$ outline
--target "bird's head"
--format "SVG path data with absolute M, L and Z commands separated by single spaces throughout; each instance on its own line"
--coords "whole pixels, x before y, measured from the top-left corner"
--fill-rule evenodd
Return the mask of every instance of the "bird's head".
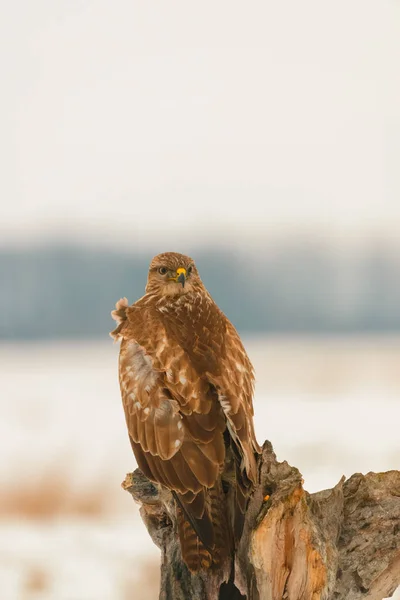
M 194 262 L 190 257 L 178 253 L 170 252 L 157 255 L 153 258 L 150 264 L 146 292 L 155 293 L 165 296 L 176 296 L 200 289 L 203 285 Z

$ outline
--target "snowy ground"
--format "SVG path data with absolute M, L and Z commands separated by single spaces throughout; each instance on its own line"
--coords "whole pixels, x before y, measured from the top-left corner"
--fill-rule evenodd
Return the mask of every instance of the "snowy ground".
M 135 466 L 126 434 L 118 387 L 116 366 L 118 347 L 109 342 L 76 342 L 72 343 L 10 344 L 0 346 L 0 438 L 1 442 L 0 487 L 0 600 L 149 600 L 156 598 L 158 552 L 148 537 L 130 497 L 119 488 L 125 473 Z M 286 339 L 268 338 L 247 341 L 246 345 L 256 368 L 258 379 L 255 402 L 256 428 L 259 440 L 271 439 L 279 459 L 286 459 L 302 471 L 308 492 L 333 486 L 343 474 L 400 468 L 400 339 Z

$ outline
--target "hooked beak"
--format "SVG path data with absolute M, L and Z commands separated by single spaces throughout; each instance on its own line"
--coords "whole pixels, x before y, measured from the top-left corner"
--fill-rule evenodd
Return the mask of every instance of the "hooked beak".
M 177 274 L 176 281 L 182 284 L 182 288 L 183 287 L 185 286 L 186 278 L 186 269 L 182 268 L 178 268 L 176 272 Z

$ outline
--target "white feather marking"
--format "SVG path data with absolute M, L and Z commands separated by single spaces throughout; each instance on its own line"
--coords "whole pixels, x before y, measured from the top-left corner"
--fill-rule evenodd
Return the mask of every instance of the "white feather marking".
M 139 402 L 135 402 L 134 406 L 135 406 L 136 409 L 140 409 L 141 408 L 141 404 Z
M 182 421 L 178 421 L 177 425 L 178 429 L 182 429 L 183 426 Z
M 146 407 L 143 412 L 144 412 L 144 414 L 148 415 L 150 413 L 150 409 L 147 407 Z
M 184 385 L 185 383 L 186 385 L 187 379 L 184 375 L 180 374 L 179 379 L 180 383 Z
M 172 379 L 173 374 L 171 369 L 168 369 L 166 372 L 166 373 L 167 378 L 170 382 Z
M 151 385 L 147 385 L 145 386 L 145 390 L 148 394 L 149 393 L 152 387 Z
M 245 372 L 246 370 L 246 369 L 243 365 L 238 362 L 235 362 L 235 365 L 238 371 L 241 372 Z
M 177 449 L 179 447 L 181 443 L 180 440 L 176 440 L 174 444 L 174 445 Z
M 232 424 L 229 420 L 227 420 L 227 424 L 228 430 L 233 440 L 238 440 L 237 434 L 236 431 L 234 431 Z
M 130 363 L 130 365 L 126 368 L 128 376 L 133 378 L 133 380 L 139 382 L 143 385 L 153 387 L 155 384 L 157 376 L 153 369 L 153 364 L 151 359 L 140 345 L 133 341 L 128 348 L 127 357 Z M 130 370 L 128 373 L 128 367 Z
M 231 405 L 230 403 L 224 395 L 220 395 L 219 398 L 219 400 L 225 414 L 228 415 L 230 414 L 231 409 Z
M 133 391 L 132 393 L 130 393 L 128 397 L 129 397 L 130 400 L 134 401 L 136 399 L 136 395 Z

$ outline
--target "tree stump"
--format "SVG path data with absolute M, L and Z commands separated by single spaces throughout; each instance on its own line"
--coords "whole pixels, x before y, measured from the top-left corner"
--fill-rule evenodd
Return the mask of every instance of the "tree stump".
M 301 473 L 286 462 L 278 462 L 270 443 L 266 440 L 259 461 L 259 480 L 248 506 L 243 534 L 235 560 L 235 580 L 222 584 L 221 574 L 212 570 L 193 576 L 182 561 L 175 523 L 174 505 L 169 493 L 162 492 L 137 470 L 127 476 L 122 485 L 140 505 L 141 516 L 154 542 L 161 550 L 161 581 L 160 600 L 381 600 L 392 595 L 400 583 L 400 471 L 391 471 L 384 473 L 354 474 L 347 480 L 343 479 L 332 489 L 310 494 L 304 490 Z

